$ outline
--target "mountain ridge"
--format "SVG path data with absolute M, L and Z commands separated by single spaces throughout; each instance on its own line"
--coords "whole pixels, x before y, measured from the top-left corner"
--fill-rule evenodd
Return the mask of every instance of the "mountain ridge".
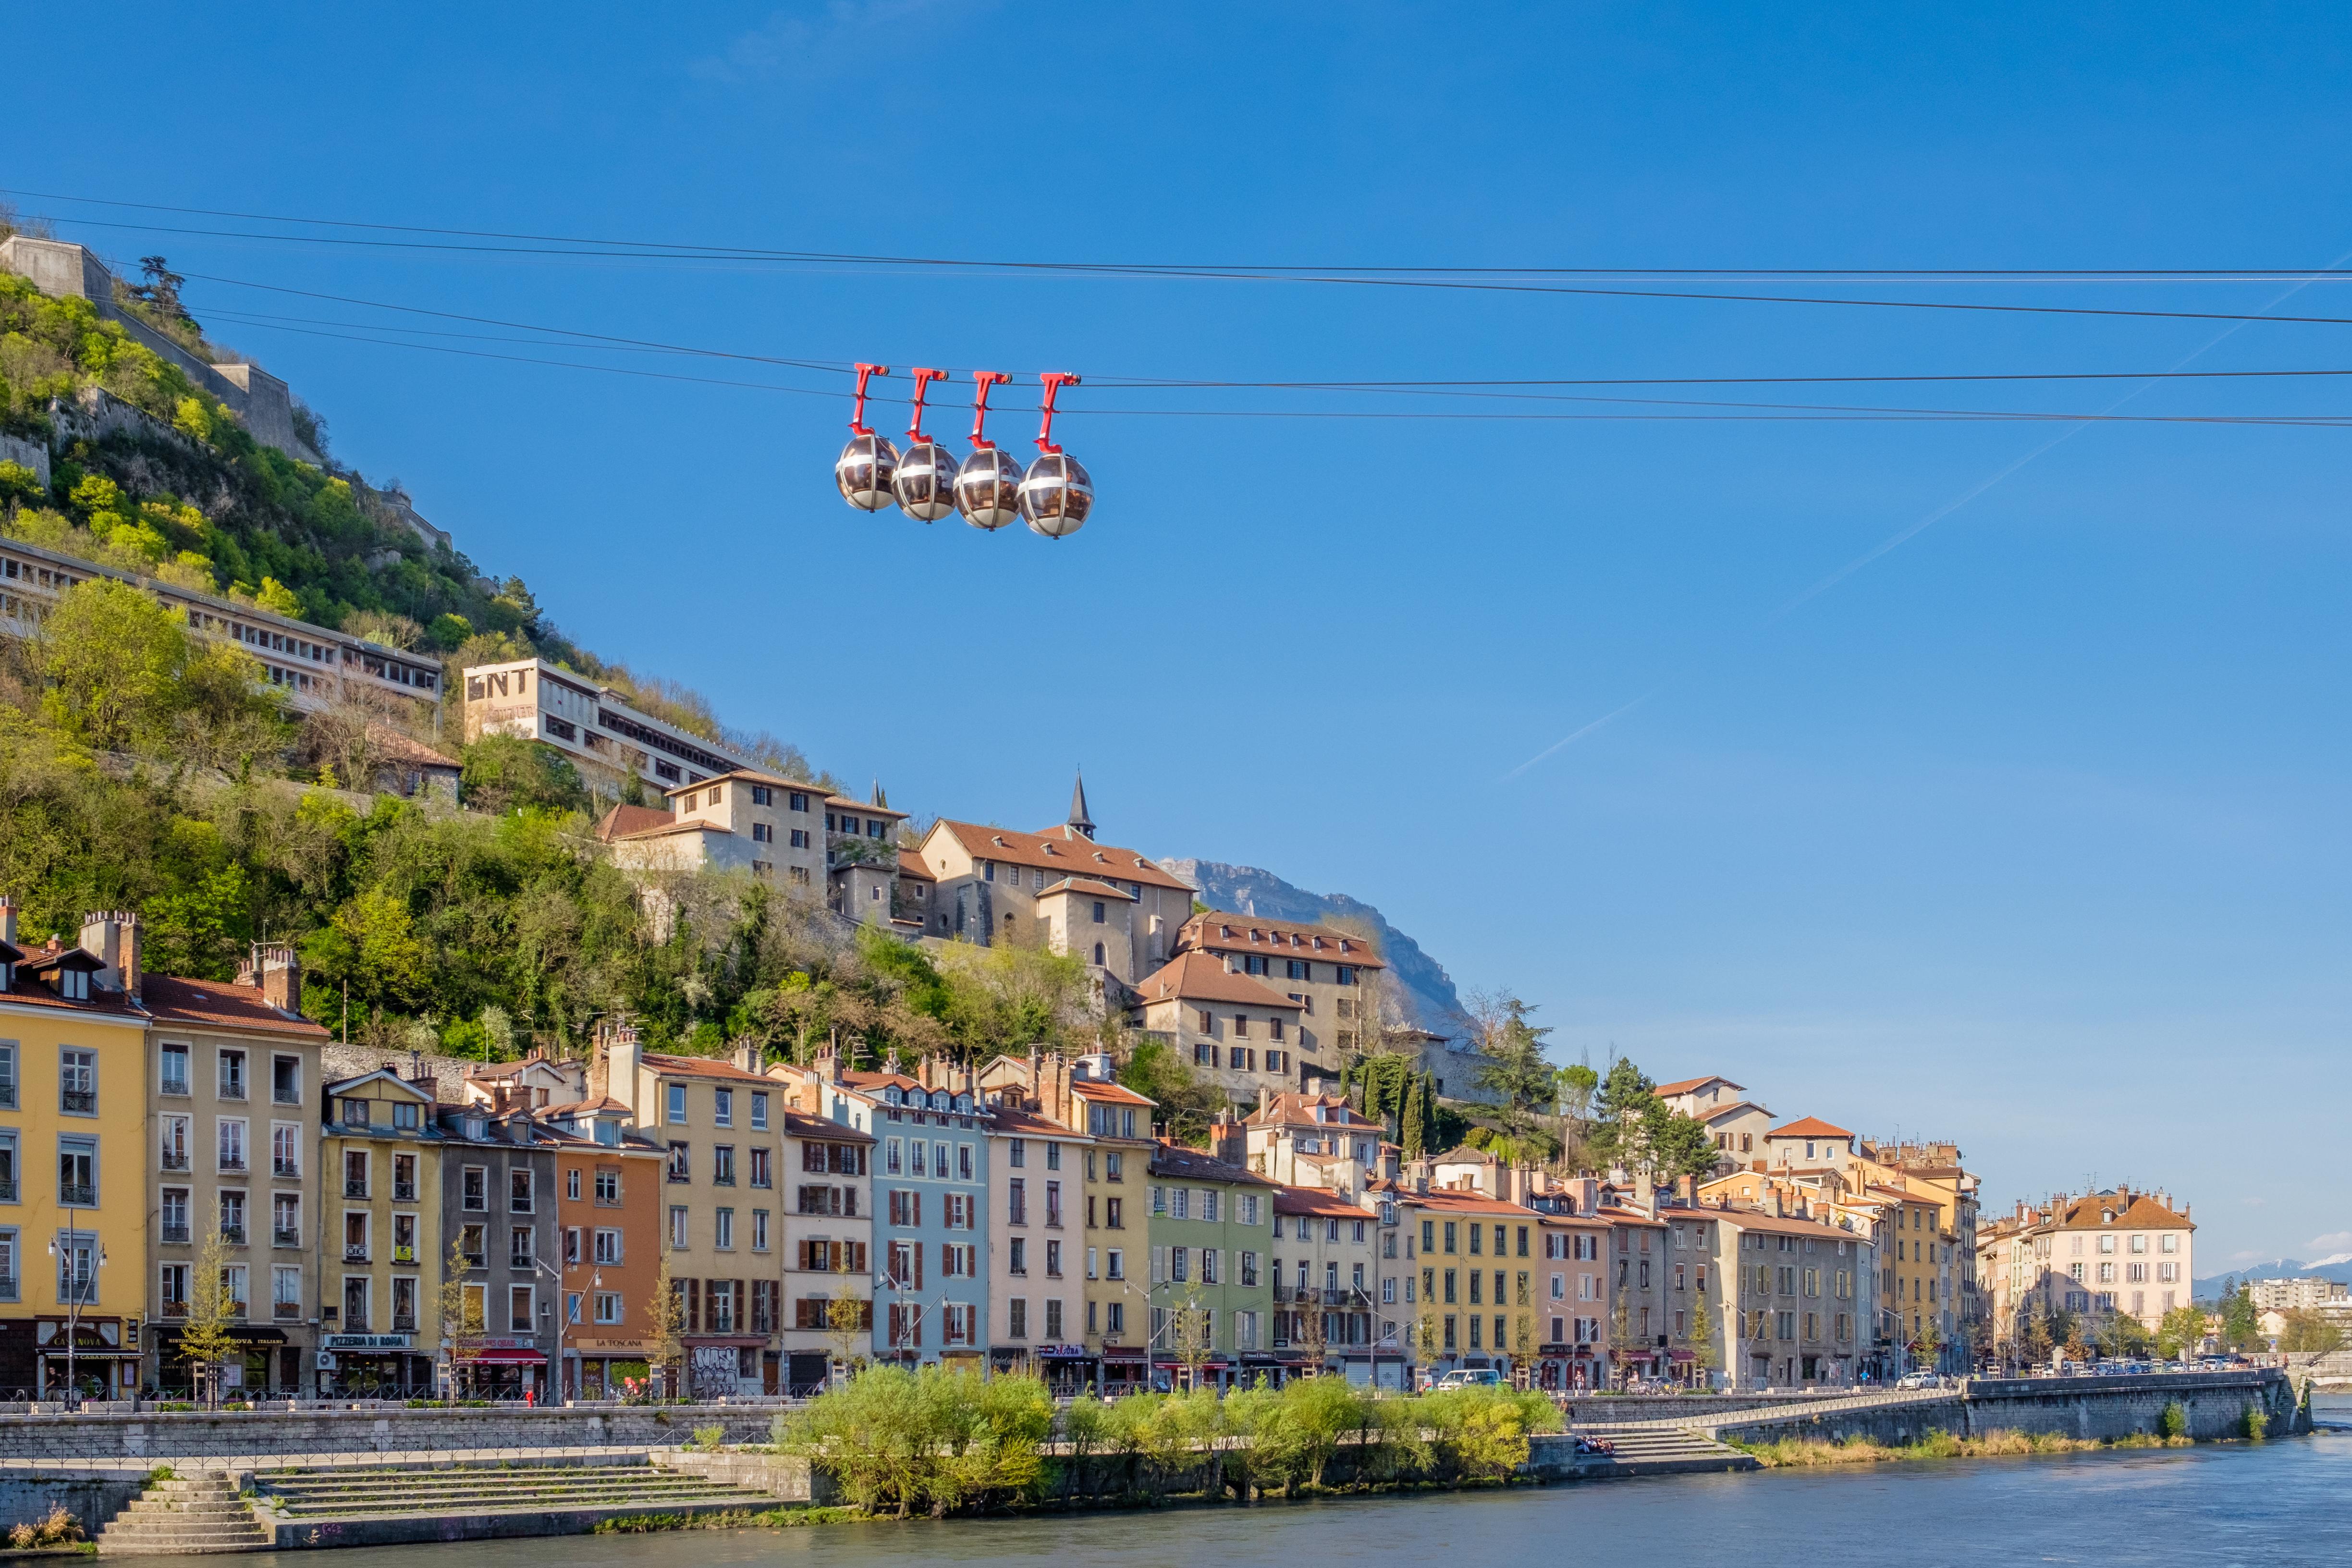
M 1350 922 L 1370 928 L 1416 1025 L 1433 1032 L 1455 1037 L 1467 1024 L 1457 988 L 1444 966 L 1428 954 L 1415 940 L 1391 924 L 1377 907 L 1346 894 L 1318 894 L 1301 888 L 1262 868 L 1197 858 L 1171 858 L 1160 863 L 1196 885 L 1201 900 L 1215 908 L 1268 918 L 1318 923 Z

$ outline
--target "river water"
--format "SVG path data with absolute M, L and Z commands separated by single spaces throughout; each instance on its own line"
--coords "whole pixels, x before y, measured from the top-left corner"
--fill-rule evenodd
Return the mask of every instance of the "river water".
M 2052 1563 L 2273 1567 L 2352 1563 L 2352 1432 L 2326 1432 L 2262 1444 L 1670 1478 L 1510 1490 L 1044 1517 L 377 1548 L 352 1555 L 350 1568 L 718 1568 L 740 1563 L 870 1568 L 905 1563 L 1023 1564 L 1029 1568 L 1233 1568 L 1241 1564 L 1369 1564 L 1375 1568 L 1568 1568 L 1572 1565 L 1738 1563 L 1738 1568 L 1819 1568 L 1825 1563 L 1888 1563 L 1906 1568 Z M 319 1553 L 303 1552 L 282 1568 L 326 1568 Z

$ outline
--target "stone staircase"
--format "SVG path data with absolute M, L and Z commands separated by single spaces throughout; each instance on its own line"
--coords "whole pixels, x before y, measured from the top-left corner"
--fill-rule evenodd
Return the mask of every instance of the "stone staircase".
M 259 1511 L 280 1544 L 352 1544 L 581 1532 L 604 1519 L 642 1514 L 689 1516 L 717 1512 L 760 1511 L 777 1506 L 772 1495 L 656 1468 L 639 1456 L 632 1462 L 468 1465 L 418 1467 L 350 1466 L 257 1471 L 254 1482 L 262 1494 Z
M 1615 1475 L 1623 1476 L 1753 1469 L 1759 1467 L 1756 1458 L 1705 1435 L 1683 1427 L 1643 1426 L 1581 1426 L 1577 1435 L 1608 1441 L 1614 1446 L 1613 1456 L 1580 1455 L 1576 1463 L 1580 1473 L 1596 1476 Z
M 205 1470 L 163 1481 L 150 1488 L 104 1527 L 96 1542 L 101 1555 L 196 1554 L 264 1550 L 275 1545 L 275 1531 L 256 1520 L 252 1507 L 239 1496 L 227 1472 Z

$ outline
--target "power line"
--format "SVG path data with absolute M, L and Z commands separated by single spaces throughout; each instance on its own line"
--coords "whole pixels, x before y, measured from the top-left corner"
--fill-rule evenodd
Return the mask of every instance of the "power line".
M 1241 282 L 1264 282 L 1585 298 L 1608 298 L 2115 319 L 2352 325 L 2352 318 L 2210 311 L 1735 292 L 1700 289 L 1610 288 L 1586 284 L 1508 282 L 1474 276 L 1443 275 L 1445 269 L 1396 269 L 1397 275 L 1367 275 L 1373 269 L 995 260 L 952 258 L 659 247 L 648 242 L 584 242 L 627 245 L 628 248 L 591 249 L 571 245 L 463 245 L 441 241 L 366 239 L 124 223 L 79 217 L 67 221 L 136 232 L 294 244 L 468 254 L 495 254 L 610 259 L 761 262 L 777 265 L 852 264 L 901 268 Z M 2336 280 L 2348 275 L 2318 268 L 2306 274 L 2279 274 L 2303 281 Z M 1632 276 L 1714 276 L 1663 270 Z M 1511 274 L 1548 275 L 1540 269 L 1513 268 Z M 278 219 L 283 222 L 338 221 Z

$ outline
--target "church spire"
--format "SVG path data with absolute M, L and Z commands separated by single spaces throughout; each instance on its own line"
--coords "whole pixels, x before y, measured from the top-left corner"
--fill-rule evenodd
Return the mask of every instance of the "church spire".
M 872 784 L 870 804 L 878 807 L 887 808 L 888 805 L 886 793 L 877 778 Z
M 1066 829 L 1071 836 L 1092 840 L 1096 831 L 1096 826 L 1089 815 L 1084 789 L 1082 770 L 1076 774 Z

